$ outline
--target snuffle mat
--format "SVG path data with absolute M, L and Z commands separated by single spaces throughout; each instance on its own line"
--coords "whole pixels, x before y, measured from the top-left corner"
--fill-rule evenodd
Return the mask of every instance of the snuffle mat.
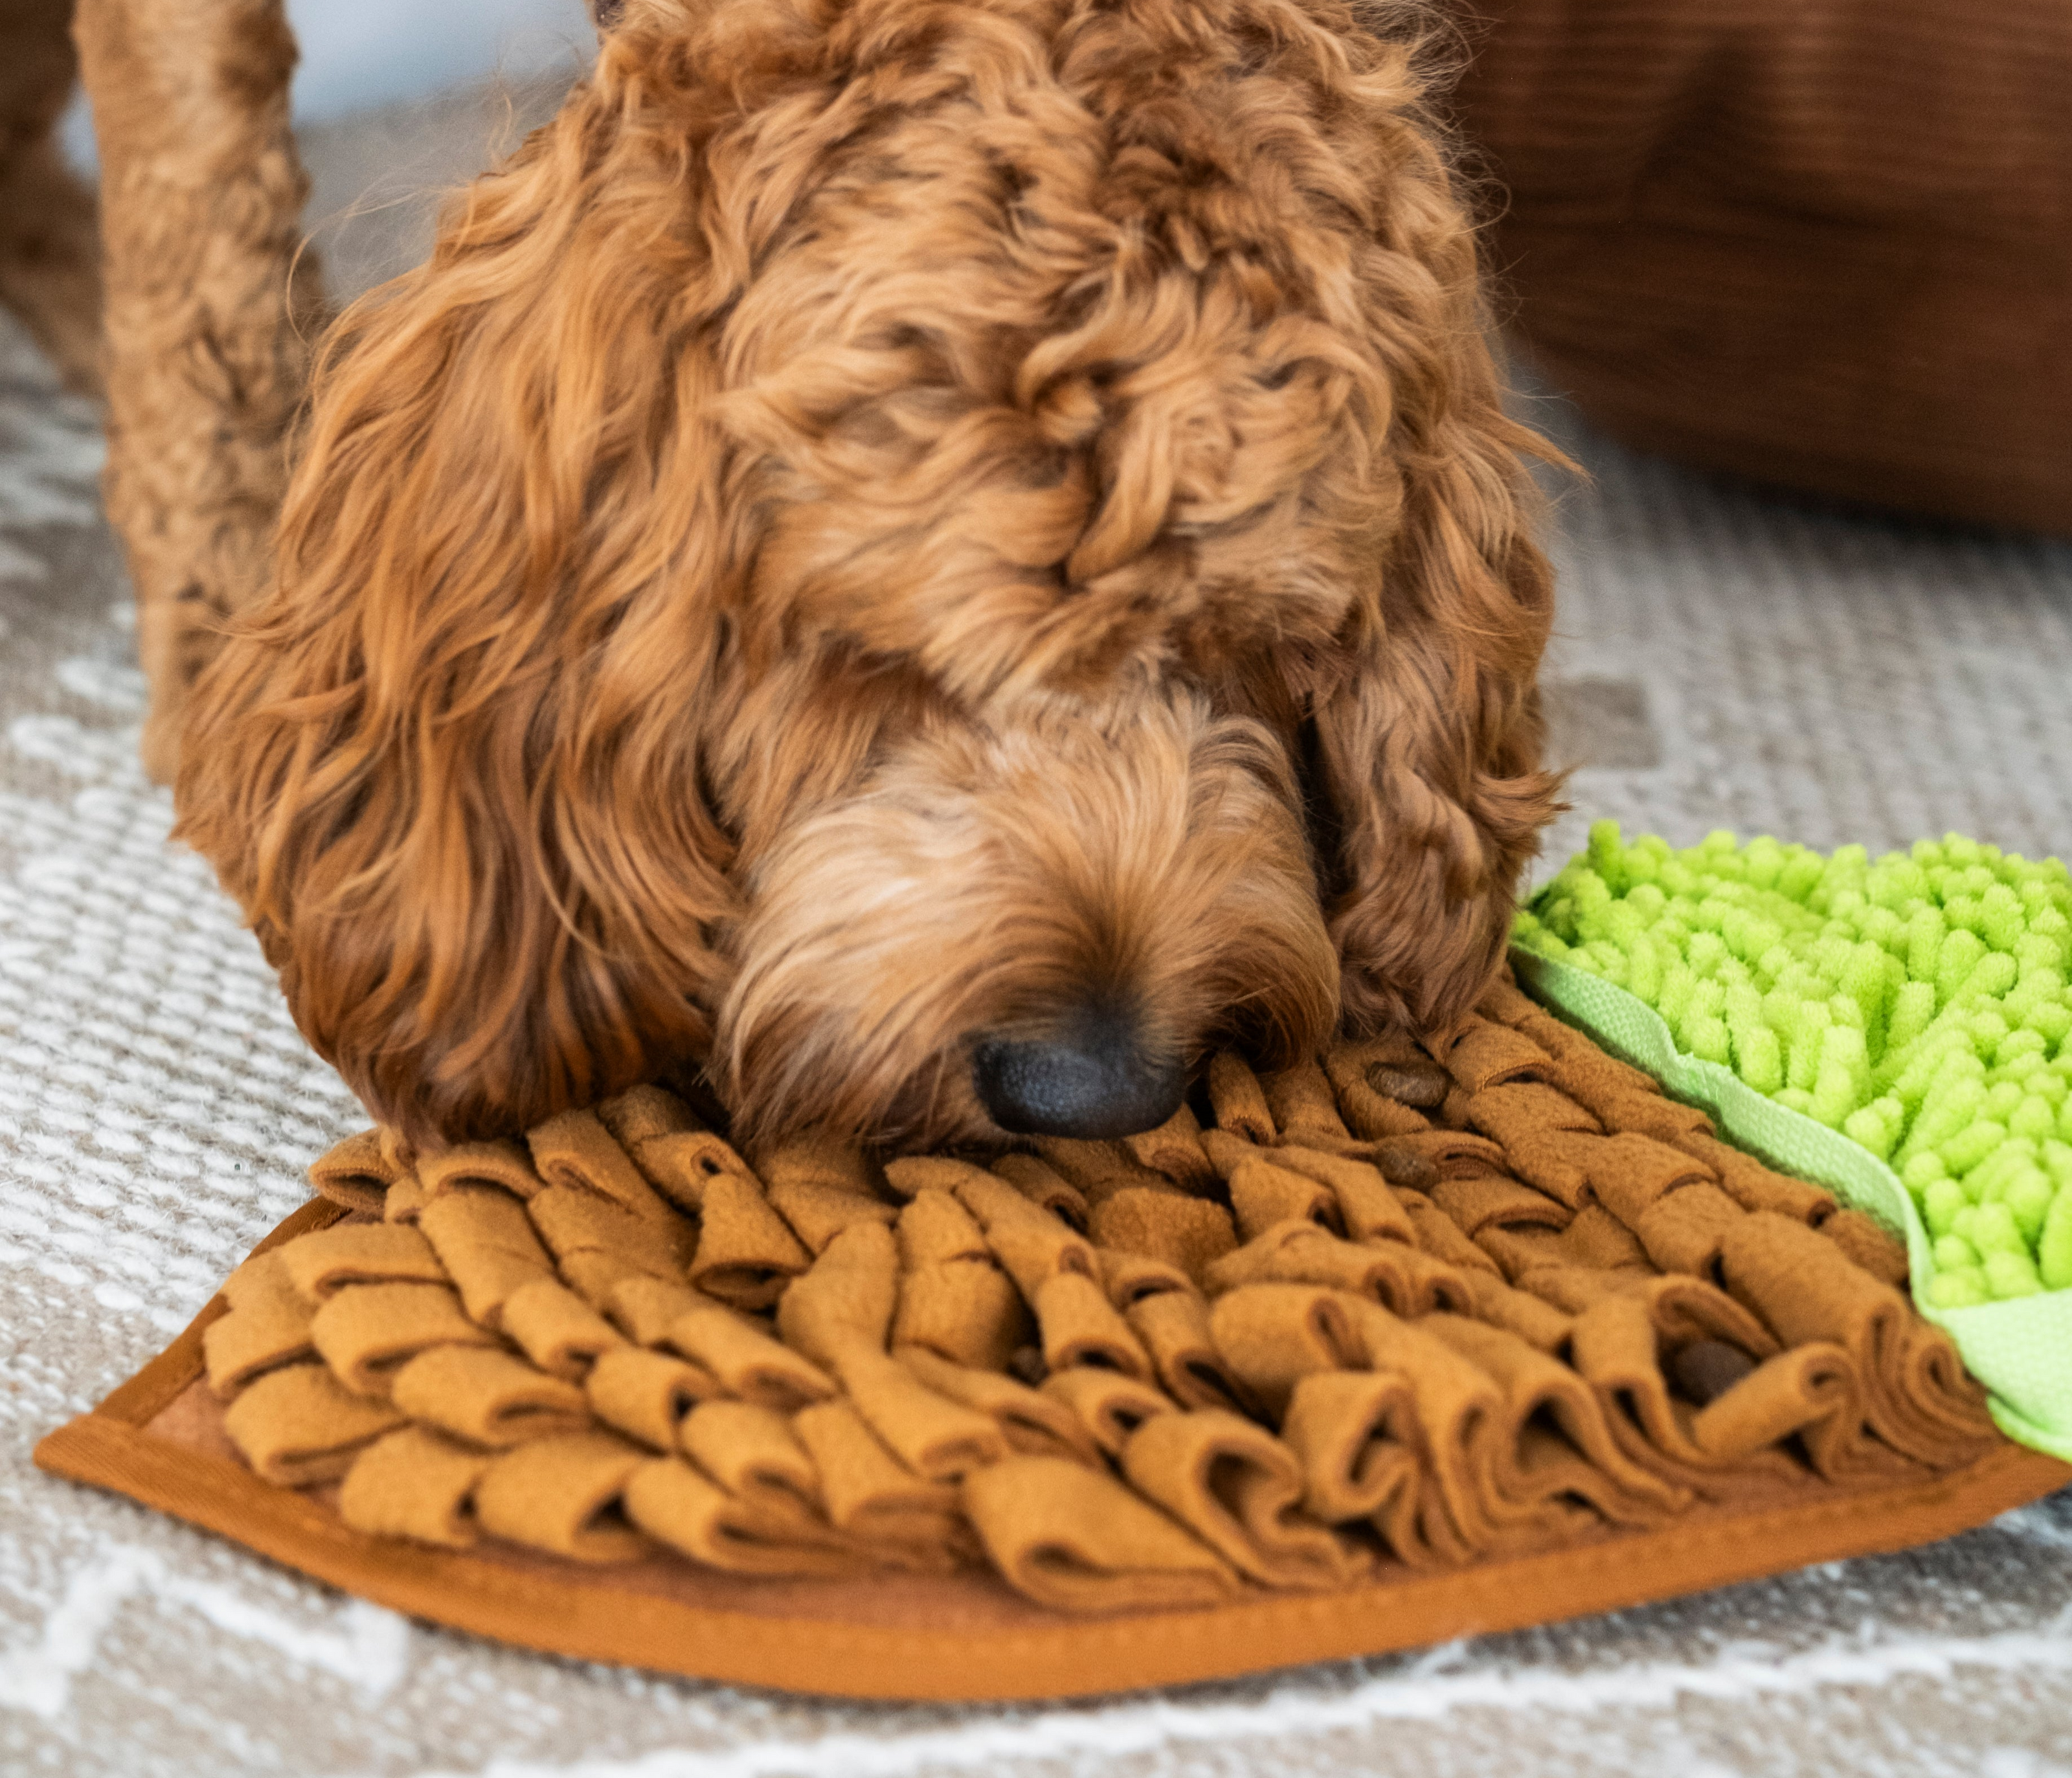
M 1230 1674 L 1545 1621 L 1947 1534 L 2063 1484 L 2065 1364 L 2051 1349 L 2060 1292 L 1955 1305 L 1934 1302 L 1938 1250 L 1916 1197 L 1873 1150 L 1901 1160 L 1919 1104 L 1867 1124 L 1900 992 L 1864 1012 L 1866 1044 L 1794 1061 L 1786 1000 L 1811 1002 L 1840 954 L 1803 932 L 1801 975 L 1771 971 L 1783 1070 L 1766 1098 L 1722 1059 L 1694 1059 L 1612 955 L 1652 957 L 1657 990 L 1679 942 L 1670 892 L 1614 918 L 1650 867 L 1606 877 L 1616 835 L 1596 835 L 1592 891 L 1572 866 L 1522 920 L 1518 976 L 1564 1017 L 1504 979 L 1442 1045 L 1383 1037 L 1265 1078 L 1222 1054 L 1170 1124 L 1119 1143 L 1045 1142 L 1009 1156 L 874 1156 L 824 1140 L 739 1154 L 690 1097 L 650 1086 L 528 1133 L 410 1163 L 376 1131 L 349 1139 L 311 1168 L 323 1196 L 261 1244 L 181 1340 L 94 1410 L 43 1441 L 44 1468 L 133 1496 L 371 1599 L 539 1649 L 793 1690 L 916 1698 L 1063 1695 Z M 2032 942 L 2005 985 L 1971 1123 L 2056 1056 L 2005 1039 L 2022 1014 L 2063 993 L 2062 966 Z M 2041 1132 L 1956 1145 L 1946 1111 L 1931 1148 L 1959 1193 L 2008 1141 L 2023 1142 L 1963 1201 L 2046 1227 L 2024 1157 L 2052 1177 Z M 1690 905 L 1721 916 L 1733 871 L 1684 863 Z M 2033 920 L 2012 942 L 2051 937 L 2053 897 L 2016 895 Z M 1868 999 L 1868 953 L 1840 963 Z

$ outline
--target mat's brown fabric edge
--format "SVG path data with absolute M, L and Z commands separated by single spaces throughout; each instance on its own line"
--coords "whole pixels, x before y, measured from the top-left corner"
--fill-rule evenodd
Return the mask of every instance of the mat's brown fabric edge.
M 1840 1558 L 1894 1551 L 1967 1530 L 2072 1481 L 2072 1467 L 2010 1443 L 1961 1472 L 1899 1489 L 1624 1536 L 1578 1547 L 1338 1594 L 1260 1599 L 1203 1610 L 1088 1620 L 1065 1617 L 1039 1629 L 929 1631 L 719 1611 L 612 1590 L 606 1571 L 565 1579 L 356 1533 L 305 1496 L 265 1483 L 236 1464 L 150 1435 L 140 1427 L 200 1373 L 200 1330 L 222 1310 L 219 1299 L 165 1352 L 92 1411 L 45 1437 L 33 1456 L 46 1472 L 122 1494 L 368 1599 L 413 1616 L 544 1653 L 621 1663 L 707 1680 L 853 1698 L 976 1701 L 1080 1696 L 1245 1674 L 1305 1662 L 1378 1653 L 1637 1605 Z M 319 1201 L 297 1212 L 265 1244 L 336 1217 L 338 1206 Z

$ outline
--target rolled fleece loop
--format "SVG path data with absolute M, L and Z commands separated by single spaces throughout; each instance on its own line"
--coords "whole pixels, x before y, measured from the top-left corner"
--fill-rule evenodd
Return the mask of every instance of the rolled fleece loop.
M 1124 1149 L 1135 1161 L 1189 1192 L 1204 1190 L 1213 1183 L 1216 1172 L 1202 1146 L 1202 1131 L 1193 1109 L 1184 1103 L 1166 1123 L 1152 1131 L 1121 1138 Z
M 601 1355 L 626 1343 L 623 1337 L 585 1301 L 553 1278 L 545 1276 L 521 1286 L 504 1302 L 500 1319 L 504 1335 L 516 1344 L 532 1363 L 548 1375 L 579 1382 Z
M 1072 1232 L 1083 1235 L 1088 1224 L 1091 1209 L 1083 1193 L 1033 1155 L 1011 1153 L 997 1157 L 989 1169 L 1034 1204 L 1065 1222 Z
M 564 1112 L 528 1132 L 527 1141 L 534 1165 L 546 1185 L 593 1196 L 644 1223 L 666 1225 L 674 1214 L 595 1112 L 587 1110 Z
M 656 1451 L 668 1452 L 676 1449 L 680 1427 L 699 1402 L 718 1393 L 718 1384 L 707 1371 L 667 1354 L 627 1345 L 601 1353 L 585 1378 L 582 1391 L 590 1410 L 607 1427 Z
M 1024 1596 L 1059 1609 L 1086 1613 L 1209 1605 L 1234 1596 L 1237 1577 L 1215 1551 L 1145 1500 L 1102 1472 L 1060 1459 L 1018 1456 L 966 1478 L 961 1503 L 994 1568 Z
M 752 1505 L 763 1518 L 816 1525 L 822 1523 L 822 1495 L 817 1470 L 785 1415 L 746 1402 L 722 1399 L 701 1402 L 680 1423 L 679 1440 L 682 1452 L 697 1468 L 729 1493 Z
M 697 1246 L 688 1272 L 689 1282 L 708 1295 L 744 1311 L 766 1308 L 775 1304 L 791 1279 L 806 1270 L 813 1257 L 770 1204 L 753 1178 L 723 1172 L 709 1177 L 703 1185 Z
M 1032 1307 L 1044 1281 L 1054 1275 L 1072 1274 L 1092 1279 L 1097 1271 L 1092 1245 L 1061 1217 L 1040 1207 L 1004 1180 L 976 1168 L 961 1169 L 950 1186 L 956 1199 L 977 1221 L 993 1255 Z
M 802 1410 L 792 1421 L 793 1431 L 814 1463 L 828 1521 L 834 1529 L 864 1544 L 878 1547 L 911 1565 L 942 1568 L 956 1567 L 959 1531 L 957 1489 L 947 1482 L 931 1480 L 915 1474 L 883 1444 L 853 1404 L 845 1400 L 830 1400 Z
M 324 1364 L 296 1364 L 266 1372 L 242 1389 L 225 1410 L 224 1430 L 254 1471 L 269 1482 L 298 1488 L 335 1479 L 344 1472 L 361 1447 L 405 1423 L 405 1417 L 387 1403 L 347 1389 Z
M 1154 1415 L 1178 1410 L 1177 1404 L 1161 1390 L 1123 1371 L 1090 1365 L 1055 1370 L 1043 1382 L 1040 1393 L 1063 1404 L 1073 1413 L 1096 1448 L 1110 1457 L 1117 1456 L 1137 1427 Z
M 333 1374 L 354 1393 L 366 1396 L 385 1396 L 395 1372 L 420 1353 L 435 1346 L 450 1345 L 494 1346 L 496 1336 L 468 1320 L 454 1290 L 442 1283 L 362 1283 L 339 1290 L 323 1303 L 310 1318 L 310 1340 Z
M 710 1373 L 729 1396 L 782 1412 L 789 1412 L 833 1396 L 837 1386 L 827 1372 L 745 1318 L 722 1307 L 705 1306 L 690 1310 L 669 1324 L 663 1339 L 670 1348 Z
M 367 1130 L 344 1139 L 311 1164 L 308 1174 L 312 1188 L 324 1197 L 359 1214 L 380 1216 L 382 1213 L 387 1193 L 409 1172 L 381 1131 Z
M 623 1518 L 620 1493 L 645 1457 L 639 1446 L 611 1433 L 592 1431 L 528 1442 L 493 1459 L 475 1485 L 472 1502 L 483 1530 L 512 1542 L 582 1562 L 603 1563 L 634 1560 L 651 1550 L 649 1539 Z
M 639 1465 L 625 1481 L 622 1497 L 625 1515 L 639 1530 L 701 1565 L 726 1572 L 754 1575 L 832 1578 L 853 1574 L 870 1567 L 868 1558 L 832 1534 L 804 1520 L 776 1516 L 730 1493 L 693 1468 L 680 1461 L 656 1460 Z
M 1218 1297 L 1209 1312 L 1210 1337 L 1219 1353 L 1248 1392 L 1277 1419 L 1301 1379 L 1314 1374 L 1355 1369 L 1364 1364 L 1364 1351 L 1354 1332 L 1349 1309 L 1338 1292 L 1326 1286 L 1302 1283 L 1268 1282 L 1243 1284 Z
M 316 1356 L 310 1330 L 312 1306 L 292 1283 L 278 1248 L 249 1256 L 224 1283 L 222 1292 L 231 1311 L 210 1324 L 203 1333 L 204 1360 L 212 1389 L 220 1398 L 230 1397 L 264 1373 L 286 1365 L 303 1362 Z
M 581 1431 L 590 1419 L 583 1391 L 564 1379 L 547 1374 L 507 1351 L 494 1347 L 442 1344 L 421 1351 L 397 1370 L 390 1390 L 390 1405 L 419 1424 L 483 1447 L 507 1448 L 532 1438 Z
M 1018 1291 L 989 1256 L 929 1264 L 902 1273 L 891 1337 L 894 1345 L 926 1347 L 949 1361 L 990 1370 L 1004 1370 L 1016 1351 L 1027 1343 L 1033 1326 Z
M 1184 1408 L 1250 1412 L 1254 1406 L 1250 1393 L 1222 1357 L 1211 1332 L 1207 1303 L 1193 1291 L 1157 1291 L 1140 1297 L 1128 1306 L 1124 1318 L 1149 1358 L 1159 1385 Z
M 447 1549 L 467 1549 L 476 1543 L 479 1528 L 472 1511 L 473 1490 L 494 1456 L 420 1425 L 406 1425 L 388 1432 L 360 1450 L 343 1479 L 338 1500 L 339 1517 L 351 1528 L 376 1536 L 396 1537 Z
M 1059 1456 L 1097 1465 L 1102 1448 L 1071 1407 L 1061 1399 L 1046 1394 L 999 1372 L 952 1362 L 923 1346 L 897 1349 L 894 1355 L 922 1382 L 937 1394 L 993 1418 L 1008 1448 L 1026 1455 Z M 1115 1441 L 1118 1448 L 1123 1434 L 1118 1431 Z
M 1458 1271 L 1399 1242 L 1351 1242 L 1338 1238 L 1309 1221 L 1293 1220 L 1276 1224 L 1209 1269 L 1209 1283 L 1219 1292 L 1252 1283 L 1277 1282 L 1318 1284 L 1368 1296 L 1404 1315 L 1420 1315 L 1441 1308 L 1470 1310 L 1472 1304 L 1466 1280 Z
M 1219 1408 L 1153 1416 L 1131 1435 L 1122 1452 L 1123 1472 L 1139 1493 L 1164 1508 L 1240 1573 L 1269 1586 L 1319 1590 L 1346 1585 L 1363 1567 L 1352 1547 L 1300 1511 L 1304 1488 L 1301 1468 L 1293 1451 L 1256 1424 Z
M 1233 1057 L 1211 1064 L 1207 1129 L 1189 1111 L 1144 1136 L 974 1161 L 934 1156 L 875 1161 L 818 1137 L 758 1152 L 753 1169 L 667 1091 L 638 1091 L 511 1144 L 473 1144 L 393 1172 L 379 1212 L 255 1258 L 226 1284 L 227 1312 L 204 1337 L 232 1442 L 270 1476 L 304 1484 L 343 1478 L 340 1508 L 360 1529 L 454 1549 L 482 1536 L 576 1560 L 687 1560 L 730 1573 L 807 1578 L 985 1566 L 1032 1598 L 1074 1610 L 1352 1585 L 1378 1561 L 1432 1571 L 1671 1519 L 1696 1498 L 1732 1505 L 1758 1491 L 1861 1488 L 1970 1461 L 1990 1434 L 1950 1347 L 1892 1288 L 1890 1244 L 1863 1218 L 1718 1140 L 1709 1123 L 1498 981 L 1435 1051 L 1388 1033 L 1260 1080 Z M 2038 1133 L 2012 1135 L 1979 1170 L 1975 1203 L 1943 1174 L 1944 1240 L 1997 1266 L 2021 1261 L 2025 1228 L 2048 1225 L 2051 1164 L 2070 1164 Z M 2033 1073 L 2034 1050 L 2014 1044 L 2008 1066 Z M 672 1172 L 695 1145 L 712 1166 Z M 378 1142 L 348 1164 L 397 1159 Z
M 1034 1304 L 1045 1367 L 1052 1373 L 1084 1366 L 1114 1370 L 1141 1382 L 1152 1382 L 1155 1370 L 1149 1354 L 1128 1323 L 1092 1279 L 1078 1272 L 1059 1272 L 1044 1279 L 1037 1291 Z
M 444 1271 L 458 1290 L 468 1317 L 494 1329 L 500 1328 L 504 1304 L 522 1285 L 554 1274 L 553 1259 L 536 1235 L 522 1202 L 501 1192 L 468 1185 L 452 1188 L 424 1205 L 416 1223 Z
M 460 1144 L 419 1160 L 416 1171 L 427 1203 L 435 1202 L 451 1192 L 476 1191 L 500 1192 L 521 1201 L 530 1200 L 545 1184 L 533 1165 L 528 1149 L 510 1138 Z
M 898 1213 L 897 1208 L 849 1185 L 829 1183 L 823 1150 L 817 1146 L 805 1156 L 796 1155 L 779 1163 L 785 1169 L 770 1181 L 766 1188 L 769 1201 L 810 1253 L 818 1255 L 839 1234 L 855 1223 L 868 1222 L 890 1226 Z
M 1178 1196 L 1176 1184 L 1139 1160 L 1124 1143 L 1047 1137 L 1034 1138 L 1038 1153 L 1047 1164 L 1080 1192 L 1092 1212 L 1116 1193 L 1133 1188 Z
M 1576 1371 L 1505 1331 L 1464 1316 L 1435 1314 L 1420 1324 L 1490 1378 L 1503 1393 L 1508 1421 L 1490 1429 L 1487 1442 L 1493 1498 L 1522 1517 L 1531 1517 L 1552 1501 L 1585 1500 L 1610 1523 L 1653 1524 L 1689 1503 L 1686 1489 L 1655 1474 L 1622 1450 L 1604 1422 L 1600 1399 Z
M 1286 1402 L 1281 1436 L 1302 1474 L 1304 1507 L 1318 1521 L 1337 1525 L 1367 1521 L 1384 1534 L 1400 1513 L 1415 1512 L 1422 1480 L 1423 1435 L 1411 1384 L 1400 1371 L 1320 1369 L 1305 1374 L 1295 1382 Z M 1412 1538 L 1407 1561 L 1422 1553 L 1422 1545 Z M 1405 1546 L 1391 1540 L 1400 1556 Z
M 1180 1193 L 1167 1188 L 1123 1187 L 1107 1195 L 1090 1210 L 1087 1234 L 1097 1246 L 1108 1250 L 1145 1255 L 1163 1261 L 1194 1279 L 1238 1244 L 1228 1213 L 1213 1201 Z
M 316 1305 L 349 1285 L 368 1283 L 422 1283 L 444 1286 L 447 1276 L 430 1244 L 417 1229 L 406 1225 L 351 1222 L 317 1231 L 281 1249 L 280 1263 L 290 1284 L 306 1301 Z
M 635 1345 L 652 1348 L 665 1345 L 668 1329 L 681 1316 L 699 1308 L 717 1307 L 714 1301 L 679 1282 L 635 1274 L 618 1282 L 610 1291 L 604 1310 L 609 1323 Z

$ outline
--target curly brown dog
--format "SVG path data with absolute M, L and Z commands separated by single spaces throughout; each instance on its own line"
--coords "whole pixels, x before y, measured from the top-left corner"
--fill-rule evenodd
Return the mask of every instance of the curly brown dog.
M 930 1142 L 1140 1130 L 1167 1117 L 1206 1045 L 1232 1037 L 1269 1060 L 1309 1053 L 1338 1022 L 1445 1026 L 1481 994 L 1501 955 L 1516 877 L 1552 806 L 1532 684 L 1551 610 L 1520 429 L 1500 411 L 1469 219 L 1416 72 L 1416 23 L 1324 0 L 629 0 L 610 25 L 594 74 L 512 161 L 450 203 L 431 261 L 348 310 L 324 344 L 282 515 L 275 586 L 199 685 L 178 775 L 181 827 L 246 908 L 304 1031 L 382 1119 L 419 1143 L 512 1129 L 697 1061 L 751 1133 L 811 1123 Z

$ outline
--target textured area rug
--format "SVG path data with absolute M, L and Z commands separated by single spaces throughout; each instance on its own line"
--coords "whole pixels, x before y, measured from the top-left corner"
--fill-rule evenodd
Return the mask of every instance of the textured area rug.
M 140 696 L 119 561 L 97 513 L 95 416 L 60 396 L 26 345 L 0 335 L 0 1771 L 73 1775 L 495 1774 L 498 1778 L 889 1778 L 894 1774 L 1456 1774 L 1546 1778 L 1680 1771 L 1688 1778 L 1942 1772 L 2034 1778 L 2072 1773 L 2072 1497 L 2063 1494 L 1949 1542 L 1544 1630 L 1116 1702 L 1009 1710 L 820 1704 L 517 1653 L 354 1603 L 140 1508 L 35 1473 L 28 1452 L 40 1434 L 90 1405 L 184 1325 L 239 1256 L 302 1199 L 304 1164 L 363 1119 L 293 1029 L 253 944 L 199 861 L 165 844 L 171 804 L 134 763 Z M 1563 632 L 1551 667 L 1558 753 L 1581 766 L 1548 856 L 1558 862 L 1600 813 L 1684 843 L 1716 825 L 1877 847 L 1953 827 L 2030 853 L 2072 851 L 2072 546 L 1955 534 L 1799 507 L 1632 458 L 1589 437 L 1551 400 L 1536 409 L 1597 478 L 1562 499 Z M 367 277 L 411 248 L 413 217 L 381 212 L 384 238 L 347 240 L 336 257 Z M 351 191 L 356 138 L 335 129 L 319 143 L 320 191 Z M 384 121 L 394 142 L 473 142 L 450 117 Z

